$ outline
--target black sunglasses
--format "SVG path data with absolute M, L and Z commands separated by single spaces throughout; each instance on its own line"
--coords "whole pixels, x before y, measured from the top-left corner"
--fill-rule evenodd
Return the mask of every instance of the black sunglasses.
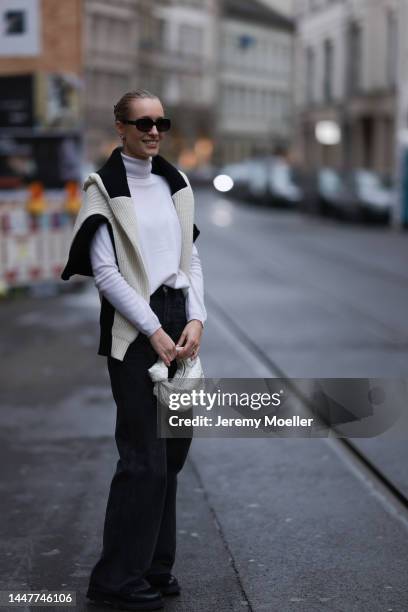
M 158 132 L 165 132 L 169 130 L 171 126 L 171 122 L 169 118 L 160 117 L 155 121 L 149 117 L 143 117 L 136 120 L 123 120 L 122 123 L 136 125 L 137 129 L 143 132 L 149 132 L 155 124 L 157 128 Z

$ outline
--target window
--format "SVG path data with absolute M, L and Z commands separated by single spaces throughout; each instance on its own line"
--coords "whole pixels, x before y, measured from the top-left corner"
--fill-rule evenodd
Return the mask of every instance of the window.
M 162 51 L 167 48 L 166 35 L 166 20 L 159 18 L 155 18 L 154 23 L 154 37 L 155 39 L 154 44 L 155 48 Z
M 306 80 L 305 84 L 306 102 L 310 104 L 314 102 L 314 90 L 315 68 L 315 53 L 313 48 L 309 47 L 306 51 L 306 70 L 305 72 Z
M 262 115 L 262 95 L 260 90 L 254 90 L 254 102 L 253 106 L 254 114 L 261 117 Z
M 201 78 L 193 75 L 187 75 L 181 74 L 179 78 L 180 78 L 180 91 L 181 99 L 185 102 L 199 102 L 201 98 Z
M 392 10 L 387 10 L 387 45 L 386 68 L 386 77 L 388 87 L 392 87 L 396 84 L 397 62 L 397 22 L 395 12 Z
M 274 114 L 274 93 L 275 92 L 269 91 L 268 96 L 268 118 L 272 118 Z
M 329 40 L 325 40 L 324 43 L 323 56 L 324 60 L 323 73 L 323 97 L 326 102 L 331 102 L 333 95 L 332 87 L 333 81 L 333 68 L 334 70 L 333 61 L 333 43 Z
M 229 86 L 222 86 L 221 91 L 221 107 L 222 113 L 223 115 L 227 115 L 229 109 L 231 97 L 231 90 Z
M 203 41 L 203 29 L 199 27 L 188 24 L 181 24 L 179 32 L 179 51 L 187 55 L 193 55 L 200 56 L 202 55 Z
M 4 31 L 5 35 L 10 35 L 23 34 L 27 31 L 26 20 L 26 14 L 24 10 L 7 10 L 4 14 Z
M 362 52 L 362 36 L 361 27 L 355 22 L 349 24 L 347 35 L 347 50 L 348 54 L 347 65 L 347 94 L 356 94 L 361 88 Z

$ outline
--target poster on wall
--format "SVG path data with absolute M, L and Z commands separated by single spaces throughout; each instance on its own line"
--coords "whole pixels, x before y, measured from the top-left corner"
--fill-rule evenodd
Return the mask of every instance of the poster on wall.
M 15 56 L 35 56 L 40 54 L 40 25 L 39 4 L 38 0 L 0 0 L 0 57 Z

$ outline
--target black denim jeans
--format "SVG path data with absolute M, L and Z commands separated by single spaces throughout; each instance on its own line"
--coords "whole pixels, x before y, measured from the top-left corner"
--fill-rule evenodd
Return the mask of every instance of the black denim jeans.
M 111 483 L 105 516 L 102 553 L 90 575 L 90 586 L 112 592 L 124 592 L 141 589 L 149 585 L 145 578 L 147 574 L 170 573 L 175 560 L 176 544 L 176 503 L 177 475 L 184 465 L 192 438 L 157 438 L 157 407 L 156 398 L 153 394 L 153 384 L 147 371 L 156 361 L 158 357 L 146 335 L 140 333 L 129 347 L 123 361 L 108 356 L 107 361 L 113 395 L 117 409 L 115 439 L 120 457 Z M 185 298 L 181 289 L 173 289 L 162 285 L 150 298 L 151 308 L 157 315 L 165 330 L 176 343 L 186 324 Z M 169 377 L 173 376 L 177 367 L 174 359 L 169 370 Z

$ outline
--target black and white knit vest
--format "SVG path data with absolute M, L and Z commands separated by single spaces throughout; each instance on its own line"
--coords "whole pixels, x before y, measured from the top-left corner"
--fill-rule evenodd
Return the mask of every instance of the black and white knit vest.
M 127 180 L 125 167 L 121 155 L 123 147 L 117 147 L 100 170 L 89 175 L 83 186 L 86 193 L 74 225 L 67 263 L 61 275 L 62 280 L 68 280 L 74 274 L 93 276 L 90 258 L 90 248 L 93 236 L 101 223 L 107 223 L 114 249 L 119 270 L 127 282 L 149 302 L 150 294 L 149 281 L 140 252 L 137 219 Z M 194 198 L 192 189 L 186 175 L 161 156 L 157 155 L 152 158 L 152 167 L 151 172 L 163 176 L 168 182 L 173 202 L 180 222 L 182 237 L 180 268 L 189 277 L 193 241 L 197 238 L 200 232 L 194 222 Z M 131 342 L 135 340 L 139 331 L 108 302 L 103 295 L 101 298 L 99 355 L 109 355 L 122 361 Z M 189 290 L 185 287 L 184 294 Z

